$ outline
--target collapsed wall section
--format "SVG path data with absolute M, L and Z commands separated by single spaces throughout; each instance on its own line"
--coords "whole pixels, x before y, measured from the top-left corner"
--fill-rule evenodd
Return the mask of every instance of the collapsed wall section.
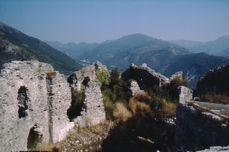
M 146 64 L 142 64 L 141 66 L 137 66 L 133 64 L 132 64 L 129 69 L 122 73 L 122 76 L 121 76 L 124 81 L 126 81 L 130 79 L 132 79 L 136 80 L 140 88 L 140 89 L 145 90 L 150 87 L 157 86 L 163 87 L 167 86 L 170 82 L 169 78 L 166 77 L 149 68 Z
M 96 82 L 88 82 L 88 83 L 84 91 L 84 100 L 82 109 L 81 116 L 79 116 L 73 121 L 75 122 L 77 126 L 81 127 L 90 126 L 96 125 L 102 122 L 106 119 L 106 117 L 103 100 L 101 90 L 99 84 Z
M 69 121 L 67 114 L 67 111 L 71 104 L 71 93 L 70 88 L 66 82 L 65 76 L 58 73 L 60 72 L 55 71 L 53 72 L 46 73 L 47 77 L 46 76 L 47 88 L 48 98 L 47 98 L 49 113 L 49 122 L 50 140 L 54 143 L 55 143 L 59 142 L 65 138 L 69 130 L 73 128 L 74 127 L 74 123 Z
M 81 90 L 81 86 L 83 81 L 84 81 L 86 77 L 87 78 L 91 81 L 96 80 L 96 71 L 100 69 L 103 70 L 107 70 L 106 66 L 102 65 L 101 63 L 97 61 L 98 62 L 96 62 L 89 66 L 82 68 L 82 70 L 77 71 L 71 74 L 68 78 L 68 83 L 69 83 L 71 87 L 75 89 L 75 88 L 79 91 Z
M 4 64 L 4 68 L 1 72 L 0 79 L 0 125 L 1 129 L 0 136 L 0 149 L 3 151 L 8 151 L 27 150 L 27 147 L 31 147 L 28 145 L 28 139 L 31 129 L 38 123 L 42 128 L 42 138 L 42 142 L 49 142 L 48 118 L 47 97 L 45 72 L 54 70 L 51 66 L 43 63 L 35 62 L 26 62 L 14 61 L 10 63 Z M 24 109 L 25 115 L 20 116 L 20 108 L 25 107 L 25 105 L 21 104 L 20 97 L 20 88 L 24 88 L 26 91 L 27 100 L 26 103 L 27 107 L 28 108 Z M 35 142 L 29 144 L 34 144 L 38 141 L 33 141 Z
M 43 63 L 36 61 L 15 61 L 4 64 L 0 74 L 0 147 L 1 151 L 18 151 L 20 150 L 25 151 L 29 149 L 35 149 L 40 143 L 47 143 L 50 141 L 56 142 L 64 138 L 55 136 L 61 135 L 61 131 L 65 132 L 68 121 L 67 116 L 67 111 L 66 106 L 69 106 L 71 100 L 69 87 L 64 76 L 54 71 L 53 67 L 49 64 Z M 50 76 L 49 73 L 55 73 L 55 76 Z M 54 121 L 52 124 L 50 120 Z M 63 117 L 65 113 L 66 117 Z M 50 84 L 48 81 L 49 78 Z

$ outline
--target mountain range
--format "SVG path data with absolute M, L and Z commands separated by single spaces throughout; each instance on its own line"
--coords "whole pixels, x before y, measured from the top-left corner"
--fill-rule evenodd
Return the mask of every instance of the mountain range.
M 203 76 L 211 69 L 229 64 L 229 57 L 210 55 L 206 53 L 195 53 L 188 47 L 193 48 L 199 46 L 207 46 L 212 49 L 219 48 L 216 52 L 223 52 L 226 56 L 229 49 L 228 44 L 228 36 L 221 37 L 215 41 L 203 43 L 192 41 L 175 42 L 160 40 L 141 34 L 134 34 L 125 36 L 115 40 L 111 40 L 100 43 L 85 43 L 85 42 L 77 44 L 73 43 L 63 44 L 59 42 L 44 42 L 38 39 L 29 36 L 3 23 L 0 23 L 0 65 L 13 60 L 40 60 L 38 61 L 49 63 L 53 65 L 55 69 L 65 74 L 68 74 L 81 68 L 81 65 L 76 62 L 79 61 L 82 65 L 86 65 L 98 60 L 110 69 L 117 67 L 119 68 L 121 72 L 127 69 L 132 63 L 139 65 L 145 63 L 152 69 L 168 77 L 178 71 L 182 71 L 187 77 L 189 81 L 189 85 L 191 88 L 195 88 L 198 81 Z
M 54 68 L 62 73 L 66 74 L 70 74 L 74 71 L 79 70 L 82 66 L 79 64 L 74 60 L 62 52 L 55 49 L 50 46 L 42 41 L 36 38 L 27 35 L 14 28 L 7 25 L 1 22 L 0 23 L 0 65 L 1 67 L 3 63 L 9 62 L 15 60 L 37 60 L 43 62 L 50 63 Z
M 192 52 L 197 53 L 203 52 L 214 55 L 221 56 L 229 56 L 229 36 L 225 35 L 225 36 L 220 37 L 217 39 L 213 41 L 205 42 L 201 42 L 185 40 L 173 41 L 169 41 L 172 43 L 177 44 L 188 49 Z
M 71 51 L 65 50 L 72 57 L 77 60 L 82 64 L 87 64 L 98 60 L 104 64 L 110 69 L 114 67 L 118 67 L 122 71 L 126 70 L 132 63 L 139 65 L 145 63 L 151 68 L 158 72 L 159 72 L 168 77 L 178 71 L 182 71 L 184 75 L 186 75 L 189 81 L 189 85 L 191 88 L 195 88 L 198 81 L 203 76 L 211 69 L 229 64 L 229 58 L 226 57 L 229 46 L 228 40 L 228 36 L 221 37 L 214 41 L 205 43 L 192 41 L 166 41 L 157 39 L 141 34 L 131 34 L 133 35 L 128 35 L 115 40 L 107 41 L 100 44 L 96 43 L 92 44 L 84 43 L 75 44 L 75 48 L 71 48 Z M 191 50 L 190 48 L 197 48 L 197 46 L 202 46 L 199 48 L 211 48 L 212 51 L 214 48 L 218 48 L 214 53 L 224 52 L 225 56 L 219 56 L 211 55 L 205 52 L 201 52 L 201 49 L 196 51 Z M 64 46 L 66 49 L 69 44 L 63 44 L 62 47 Z M 58 47 L 50 43 L 49 44 L 55 48 L 59 48 Z M 80 45 L 82 47 L 78 49 Z

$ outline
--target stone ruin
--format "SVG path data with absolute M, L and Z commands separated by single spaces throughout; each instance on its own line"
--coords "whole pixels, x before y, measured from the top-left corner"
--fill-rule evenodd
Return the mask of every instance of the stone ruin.
M 195 151 L 205 149 L 204 151 L 227 151 L 229 147 L 220 147 L 229 145 L 229 105 L 218 104 L 214 103 L 202 102 L 192 100 L 192 92 L 189 88 L 183 87 L 179 87 L 180 94 L 179 99 L 180 99 L 176 114 L 176 120 L 175 137 L 174 141 L 176 150 L 191 151 Z M 219 146 L 217 147 L 210 147 L 212 146 Z
M 146 89 L 150 86 L 152 86 L 156 85 L 161 87 L 166 86 L 170 83 L 170 79 L 161 74 L 156 72 L 150 68 L 148 67 L 146 63 L 145 63 L 140 66 L 135 66 L 137 65 L 132 64 L 129 69 L 122 73 L 122 76 L 121 76 L 124 81 L 126 81 L 132 78 L 136 80 L 141 90 L 145 90 Z
M 75 125 L 79 127 L 92 126 L 96 125 L 104 121 L 106 118 L 104 106 L 102 95 L 99 84 L 96 82 L 88 82 L 88 83 L 84 91 L 84 100 L 81 113 L 81 116 L 78 116 L 75 120 L 74 118 Z
M 76 125 L 80 127 L 96 125 L 106 119 L 102 96 L 99 84 L 95 82 L 96 78 L 96 71 L 99 69 L 106 70 L 106 67 L 101 64 L 102 63 L 97 62 L 92 65 L 74 73 L 68 78 L 68 83 L 66 77 L 53 69 L 53 67 L 49 64 L 43 63 L 36 61 L 11 61 L 13 62 L 4 64 L 0 74 L 0 126 L 1 130 L 0 135 L 0 147 L 1 151 L 16 151 L 21 150 L 23 151 L 37 149 L 35 148 L 43 143 L 51 142 L 55 143 L 64 139 L 70 130 Z M 84 91 L 84 103 L 81 114 L 74 122 L 70 122 L 66 112 L 71 107 L 71 88 L 80 89 L 82 84 L 86 87 Z
M 71 93 L 67 82 L 65 76 L 54 70 L 52 66 L 48 64 L 35 61 L 13 61 L 10 63 L 4 64 L 0 76 L 0 126 L 1 130 L 0 135 L 0 147 L 1 151 L 14 151 L 32 149 L 36 148 L 38 144 L 51 142 L 55 143 L 64 139 L 70 129 L 74 126 L 74 122 L 70 122 L 66 114 L 71 102 Z
M 102 65 L 100 62 L 96 61 L 96 62 L 86 67 L 82 68 L 82 70 L 77 71 L 72 74 L 68 77 L 68 83 L 72 86 L 70 87 L 75 88 L 79 91 L 81 90 L 81 86 L 83 85 L 87 85 L 88 82 L 93 80 L 94 82 L 96 79 L 96 71 L 99 70 L 104 70 L 108 71 L 107 70 L 106 66 Z
M 100 86 L 98 82 L 96 82 L 96 71 L 101 70 L 107 70 L 106 66 L 102 65 L 101 63 L 97 61 L 91 65 L 83 68 L 84 69 L 75 72 L 68 77 L 68 81 L 72 89 L 76 89 L 81 92 L 84 88 L 83 93 L 84 99 L 82 107 L 82 112 L 81 110 L 80 116 L 74 119 L 75 125 L 79 127 L 91 126 L 96 125 L 102 122 L 106 119 L 104 105 L 101 91 Z

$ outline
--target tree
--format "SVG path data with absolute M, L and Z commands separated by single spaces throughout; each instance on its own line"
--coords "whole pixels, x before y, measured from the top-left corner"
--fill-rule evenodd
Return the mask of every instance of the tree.
M 118 68 L 117 67 L 113 69 L 112 70 L 110 73 L 110 84 L 111 86 L 115 85 L 115 84 L 120 86 L 122 84 L 122 80 L 120 78 L 120 73 Z

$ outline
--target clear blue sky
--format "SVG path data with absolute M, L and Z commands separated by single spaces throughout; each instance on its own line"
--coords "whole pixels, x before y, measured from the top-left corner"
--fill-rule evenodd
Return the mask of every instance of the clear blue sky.
M 214 40 L 219 37 L 225 35 L 229 35 L 229 0 L 145 0 L 75 0 L 0 0 L 0 21 L 12 26 L 28 35 L 44 40 L 53 41 L 59 41 L 63 43 L 72 42 L 78 43 L 81 42 L 103 42 L 101 41 L 116 39 L 128 34 L 139 33 L 145 34 L 152 37 L 165 40 L 177 40 L 181 39 L 201 41 L 205 41 Z

